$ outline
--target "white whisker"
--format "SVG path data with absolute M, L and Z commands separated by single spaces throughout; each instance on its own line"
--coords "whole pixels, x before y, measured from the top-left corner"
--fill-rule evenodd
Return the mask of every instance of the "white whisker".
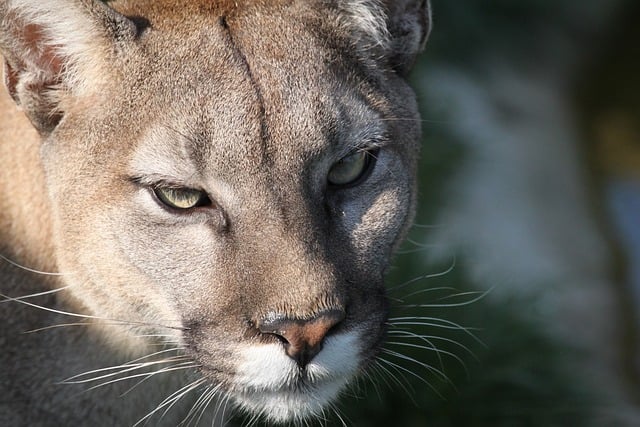
M 364 372 L 363 375 L 368 382 L 373 386 L 375 394 L 377 395 L 379 401 L 382 401 L 382 397 L 380 391 L 380 384 L 378 380 L 374 375 L 369 372 Z M 375 364 L 370 367 L 374 370 L 379 369 L 377 365 L 376 366 Z
M 213 418 L 212 421 L 212 427 L 213 427 L 213 420 L 218 419 L 218 415 L 221 409 L 222 411 L 220 418 L 220 419 L 224 420 L 227 407 L 229 403 L 230 397 L 230 395 L 226 395 L 221 399 L 219 399 L 216 405 Z
M 444 291 L 448 291 L 458 293 L 460 293 L 460 290 L 452 287 L 443 286 L 441 287 L 436 287 L 421 289 L 417 290 L 405 295 L 403 298 L 410 298 L 415 296 L 424 294 Z
M 379 358 L 380 361 L 385 363 L 397 370 L 405 372 L 416 378 L 425 384 L 435 393 L 442 399 L 444 399 L 444 396 L 430 383 L 425 379 L 419 375 L 408 369 L 400 365 L 394 363 L 388 360 L 383 358 Z
M 490 290 L 485 292 L 475 291 L 460 293 L 441 298 L 440 300 L 455 298 L 471 295 L 478 295 L 478 296 L 468 301 L 457 303 L 444 303 L 436 304 L 438 303 L 415 304 L 408 304 L 401 306 L 404 308 L 443 308 L 460 307 L 469 305 L 481 300 L 487 296 Z
M 454 322 L 439 318 L 431 317 L 411 316 L 413 317 L 402 317 L 390 318 L 388 322 L 391 327 L 403 326 L 424 326 L 435 327 L 445 329 L 458 330 L 463 332 L 474 339 L 478 343 L 485 347 L 487 346 L 477 337 L 470 331 L 479 329 L 475 328 L 464 327 Z
M 46 307 L 39 305 L 17 298 L 10 297 L 4 294 L 0 293 L 0 297 L 5 299 L 1 302 L 11 301 L 19 303 L 30 307 L 35 308 L 56 314 L 87 319 L 104 321 L 116 324 L 139 326 L 151 326 L 179 330 L 188 330 L 188 328 L 181 326 L 173 326 L 144 322 L 132 321 L 104 318 L 102 317 L 69 312 Z
M 455 385 L 443 371 L 428 364 L 417 360 L 411 357 L 395 351 L 387 349 L 383 349 L 383 352 L 387 354 L 398 358 L 406 361 L 414 363 L 422 367 L 435 374 L 441 379 L 448 383 L 455 389 Z
M 416 122 L 432 124 L 437 124 L 448 125 L 455 124 L 451 121 L 441 120 L 415 119 L 417 118 L 402 118 L 386 117 L 380 119 L 381 121 L 398 122 Z
M 182 347 L 174 347 L 162 350 L 161 350 L 132 360 L 126 363 L 128 363 L 132 364 L 143 360 L 158 356 L 158 355 L 170 352 L 178 352 L 184 350 L 184 348 Z
M 62 287 L 47 291 L 31 294 L 18 297 L 14 297 L 12 298 L 6 297 L 8 299 L 4 299 L 0 301 L 0 303 L 2 303 L 14 301 L 21 301 L 27 299 L 54 294 L 60 292 L 69 288 L 71 286 L 64 286 L 66 287 Z M 0 295 L 0 296 L 5 297 L 5 296 L 1 294 Z
M 387 375 L 393 381 L 398 384 L 401 388 L 411 400 L 414 405 L 418 405 L 414 398 L 415 390 L 411 384 L 404 375 L 402 371 L 400 371 L 396 365 L 388 361 L 381 357 L 379 357 L 376 362 L 381 371 Z M 398 375 L 395 374 L 386 367 L 382 365 L 382 362 L 388 364 L 390 368 L 394 369 Z M 399 379 L 402 378 L 406 383 L 406 385 Z
M 414 338 L 420 340 L 438 340 L 446 342 L 454 345 L 463 349 L 464 350 L 475 359 L 479 361 L 479 360 L 473 351 L 468 347 L 452 339 L 444 337 L 433 335 L 422 335 L 414 333 L 409 331 L 401 330 L 394 330 L 388 332 L 388 336 L 397 336 L 401 337 Z M 430 343 L 432 341 L 426 341 Z
M 413 225 L 412 223 L 412 228 L 432 229 L 435 229 L 442 228 L 445 226 L 442 224 L 426 224 L 414 223 Z
M 454 257 L 450 266 L 445 270 L 441 272 L 428 274 L 416 277 L 403 283 L 402 284 L 390 287 L 390 291 L 396 291 L 400 289 L 404 288 L 414 283 L 424 280 L 436 278 L 445 276 L 450 273 L 455 269 L 456 265 L 456 258 Z
M 164 373 L 193 368 L 199 366 L 190 361 L 186 361 L 188 362 L 179 363 L 171 367 L 164 368 L 156 371 L 148 372 L 126 376 L 127 377 L 118 378 L 95 385 L 87 389 L 87 391 L 96 389 L 112 384 L 136 378 L 147 378 L 147 377 L 159 374 Z
M 136 388 L 148 380 L 156 375 L 161 374 L 168 372 L 172 372 L 176 370 L 189 369 L 196 368 L 201 365 L 194 364 L 190 366 L 185 365 L 185 367 L 183 367 L 176 365 L 172 367 L 165 368 L 161 370 L 155 371 L 150 372 L 149 375 L 138 381 L 132 386 L 120 395 L 120 397 L 124 397 L 131 392 Z M 177 369 L 171 369 L 175 367 Z
M 198 426 L 212 401 L 214 400 L 218 393 L 221 386 L 217 385 L 218 386 L 210 386 L 206 396 L 201 406 L 200 413 L 194 423 L 194 426 Z
M 466 365 L 462 359 L 454 353 L 435 347 L 421 345 L 410 343 L 391 341 L 393 342 L 387 342 L 388 345 L 393 345 L 407 347 L 422 349 L 428 350 L 436 353 L 442 370 L 444 370 L 444 366 L 442 358 L 439 356 L 443 355 L 448 356 L 452 358 L 458 362 L 462 367 L 468 376 L 468 370 Z
M 331 410 L 332 410 L 334 414 L 338 419 L 343 427 L 348 427 L 348 425 L 342 416 L 341 416 L 339 408 L 337 406 L 333 404 L 330 404 L 328 405 Z M 327 421 L 325 418 L 325 422 Z
M 134 364 L 126 364 L 118 366 L 98 369 L 74 376 L 62 381 L 61 384 L 79 384 L 93 382 L 108 378 L 151 366 L 176 362 L 177 361 L 181 361 L 190 360 L 185 356 L 177 356 L 173 358 L 164 359 L 157 361 Z M 113 370 L 117 370 L 117 371 L 95 377 L 82 378 L 96 373 L 112 371 Z
M 8 258 L 1 254 L 0 253 L 0 258 L 9 264 L 15 267 L 31 273 L 47 276 L 60 276 L 71 275 L 76 274 L 71 272 L 67 273 L 57 272 L 49 272 L 37 270 L 20 264 Z
M 207 402 L 212 387 L 209 386 L 196 400 L 187 414 L 184 418 L 179 424 L 180 427 L 184 425 L 189 426 L 192 420 L 194 420 L 196 415 L 200 410 L 202 405 Z M 196 424 L 197 426 L 197 420 L 201 419 L 202 413 L 197 417 Z M 214 386 L 213 389 L 214 395 L 216 390 Z
M 89 322 L 75 322 L 73 323 L 65 323 L 53 325 L 48 326 L 30 330 L 28 330 L 21 333 L 25 334 L 29 334 L 36 333 L 48 330 L 67 327 L 80 326 L 90 326 L 93 324 Z M 105 323 L 100 323 L 103 324 Z
M 178 427 L 184 426 L 187 427 L 191 424 L 192 417 L 194 416 L 202 401 L 205 397 L 206 396 L 206 392 L 204 392 L 200 394 L 200 395 L 195 401 L 192 405 L 190 410 L 188 411 L 186 416 L 178 423 Z
M 425 249 L 426 248 L 443 246 L 440 244 L 427 244 L 419 242 L 410 238 L 407 238 L 406 241 L 407 243 L 417 247 Z
M 181 388 L 172 394 L 164 400 L 154 409 L 142 418 L 135 423 L 132 427 L 136 427 L 147 420 L 160 410 L 166 407 L 166 408 L 162 416 L 166 415 L 167 412 L 181 399 L 189 393 L 207 381 L 205 378 L 201 378 Z
M 443 245 L 441 244 L 430 244 L 428 245 L 424 245 L 421 247 L 411 249 L 407 249 L 399 250 L 395 253 L 398 255 L 405 255 L 423 252 L 429 249 L 436 247 L 440 247 Z

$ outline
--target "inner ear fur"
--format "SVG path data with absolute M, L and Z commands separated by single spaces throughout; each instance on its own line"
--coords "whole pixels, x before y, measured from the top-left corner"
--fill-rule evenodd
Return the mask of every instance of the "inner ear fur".
M 125 42 L 136 37 L 137 31 L 134 23 L 97 0 L 0 0 L 0 49 L 3 59 L 4 84 L 12 98 L 25 112 L 36 129 L 42 134 L 51 132 L 64 114 L 63 101 L 70 97 L 79 96 L 89 91 L 95 80 L 101 78 L 104 66 L 108 61 L 107 52 L 113 52 L 115 44 Z

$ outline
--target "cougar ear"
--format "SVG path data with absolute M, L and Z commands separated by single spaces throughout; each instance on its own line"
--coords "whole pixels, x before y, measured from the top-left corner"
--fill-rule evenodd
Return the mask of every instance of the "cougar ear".
M 391 64 L 400 74 L 405 75 L 411 70 L 417 55 L 424 49 L 430 33 L 432 24 L 431 11 L 429 0 L 385 0 L 385 5 L 388 13 L 387 26 L 389 37 L 388 51 Z
M 344 16 L 343 21 L 348 23 L 352 34 L 360 49 L 367 50 L 373 47 L 376 51 L 382 48 L 384 57 L 388 59 L 390 66 L 402 75 L 406 75 L 411 69 L 419 52 L 424 48 L 431 29 L 431 10 L 429 0 L 337 0 L 340 12 Z
M 70 98 L 85 95 L 91 88 L 95 80 L 102 78 L 104 68 L 113 52 L 117 51 L 117 45 L 134 39 L 137 34 L 136 26 L 132 21 L 116 12 L 98 0 L 0 0 L 0 52 L 4 58 L 4 82 L 9 93 L 17 104 L 22 107 L 33 124 L 40 133 L 44 134 L 53 130 L 63 115 L 65 102 Z

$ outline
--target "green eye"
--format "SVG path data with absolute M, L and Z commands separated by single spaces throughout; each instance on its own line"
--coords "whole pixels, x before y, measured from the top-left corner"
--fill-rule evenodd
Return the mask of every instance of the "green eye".
M 212 203 L 204 191 L 193 189 L 185 188 L 155 187 L 153 190 L 156 196 L 162 203 L 171 208 L 181 210 L 186 210 L 198 207 L 207 206 Z
M 354 185 L 366 177 L 366 176 L 371 169 L 375 155 L 371 152 L 365 150 L 356 152 L 341 159 L 332 166 L 328 174 L 328 181 L 331 185 L 338 186 L 347 186 Z

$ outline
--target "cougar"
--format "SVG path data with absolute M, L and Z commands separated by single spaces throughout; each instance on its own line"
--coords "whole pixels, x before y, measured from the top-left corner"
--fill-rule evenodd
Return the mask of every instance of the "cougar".
M 420 127 L 416 101 L 406 78 L 430 31 L 430 9 L 427 0 L 122 0 L 106 3 L 96 0 L 0 0 L 0 41 L 6 90 L 0 97 L 0 426 L 89 426 L 223 424 L 232 408 L 275 422 L 298 422 L 323 415 L 346 387 L 375 361 L 384 338 L 389 305 L 382 282 L 392 255 L 412 221 Z

